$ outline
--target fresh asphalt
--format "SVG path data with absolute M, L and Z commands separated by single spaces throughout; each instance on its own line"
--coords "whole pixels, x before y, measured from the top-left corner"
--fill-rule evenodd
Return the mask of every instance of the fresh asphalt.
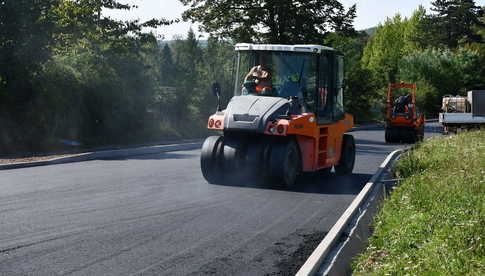
M 407 145 L 385 144 L 382 126 L 352 132 L 357 141 L 357 158 L 354 174 L 350 176 L 306 176 L 299 180 L 298 186 L 291 190 L 250 182 L 240 184 L 212 185 L 205 182 L 200 173 L 198 149 L 128 157 L 123 159 L 100 160 L 0 171 L 0 275 L 196 275 L 203 274 L 226 275 L 287 275 L 294 274 L 333 225 L 390 152 Z M 426 137 L 440 135 L 441 130 L 437 123 L 427 125 Z

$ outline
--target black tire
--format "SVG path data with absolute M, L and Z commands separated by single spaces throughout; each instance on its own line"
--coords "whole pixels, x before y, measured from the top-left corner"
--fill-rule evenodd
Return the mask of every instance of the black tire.
M 396 131 L 392 128 L 386 128 L 385 133 L 385 139 L 386 143 L 396 143 Z
M 424 138 L 424 126 L 420 128 L 419 133 L 419 137 L 418 135 L 419 139 L 419 142 L 423 142 Z
M 419 142 L 419 132 L 416 128 L 413 133 L 412 142 L 415 143 Z
M 386 128 L 385 133 L 385 142 L 387 143 L 391 143 L 392 141 L 390 137 L 391 135 L 390 130 Z
M 422 141 L 421 129 L 415 128 L 413 128 L 410 132 L 410 143 L 416 143 Z
M 299 174 L 301 173 L 301 154 L 298 146 L 293 140 L 289 140 L 289 141 L 278 143 L 272 145 L 270 154 L 269 163 L 269 169 L 271 177 L 276 183 L 280 183 L 287 187 L 293 187 Z
M 317 171 L 316 172 L 318 176 L 327 176 L 331 174 L 332 166 L 328 168 L 324 168 Z
M 263 144 L 259 142 L 254 142 L 256 143 L 251 143 L 247 145 L 246 153 L 245 166 L 245 173 L 249 176 L 253 177 L 259 175 L 260 172 L 263 167 L 264 163 L 264 146 Z
M 354 137 L 353 136 L 348 134 L 344 134 L 342 143 L 342 147 L 341 156 L 339 164 L 338 164 L 334 166 L 335 170 L 336 175 L 347 175 L 352 173 L 354 167 L 355 161 L 355 155 L 356 153 Z
M 203 175 L 207 182 L 212 184 L 216 184 L 220 182 L 223 177 L 222 164 L 222 152 L 224 141 L 224 137 L 220 136 L 209 136 L 204 142 L 202 147 L 201 156 L 200 163 L 201 161 L 201 170 Z
M 224 142 L 223 153 L 224 166 L 224 170 L 226 174 L 233 175 L 238 172 L 243 168 L 243 143 L 238 139 L 234 138 L 226 137 Z
M 417 135 L 417 131 L 414 129 L 412 129 L 408 131 L 408 139 L 407 143 L 413 144 L 416 143 L 417 139 L 418 139 Z

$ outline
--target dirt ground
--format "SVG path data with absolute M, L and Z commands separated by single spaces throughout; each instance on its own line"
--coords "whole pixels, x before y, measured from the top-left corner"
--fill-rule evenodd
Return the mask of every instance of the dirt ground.
M 20 157 L 4 158 L 0 158 L 0 164 L 9 164 L 20 163 L 29 162 L 42 161 L 60 158 L 67 157 L 82 155 L 84 153 L 77 153 L 73 154 L 60 154 L 44 155 L 40 156 Z

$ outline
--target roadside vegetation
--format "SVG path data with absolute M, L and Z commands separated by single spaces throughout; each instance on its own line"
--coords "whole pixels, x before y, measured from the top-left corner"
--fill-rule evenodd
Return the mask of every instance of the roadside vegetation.
M 485 131 L 477 131 L 428 140 L 403 156 L 396 166 L 396 174 L 398 178 L 403 178 L 384 205 L 375 221 L 375 232 L 365 253 L 360 256 L 354 266 L 354 275 L 485 275 Z
M 225 104 L 233 93 L 233 43 L 240 42 L 295 44 L 321 44 L 334 47 L 345 55 L 345 88 L 344 99 L 346 111 L 354 115 L 358 124 L 382 120 L 382 110 L 388 83 L 402 81 L 418 83 L 418 103 L 429 116 L 437 116 L 443 94 L 464 95 L 468 89 L 485 89 L 485 8 L 477 6 L 474 0 L 433 1 L 431 12 L 419 6 L 409 19 L 398 15 L 367 31 L 358 31 L 353 27 L 357 6 L 346 8 L 337 0 L 238 1 L 226 0 L 216 1 L 178 0 L 188 8 L 180 17 L 155 19 L 144 22 L 115 20 L 102 14 L 109 9 L 130 12 L 137 7 L 115 0 L 17 0 L 0 2 L 0 154 L 54 151 L 73 141 L 83 147 L 132 144 L 204 136 L 207 116 L 215 110 L 215 100 L 209 91 L 213 82 L 220 82 Z M 194 30 L 173 38 L 157 37 L 146 28 L 157 27 L 162 31 L 178 20 L 195 21 L 208 37 L 201 41 Z
M 232 49 L 230 43 L 210 38 L 202 48 L 194 32 L 190 31 L 185 38 L 175 38 L 169 45 L 160 43 L 162 38 L 146 31 L 148 27 L 168 28 L 175 19 L 154 19 L 146 22 L 117 20 L 103 16 L 102 10 L 113 9 L 129 12 L 136 7 L 111 0 L 48 0 L 42 1 L 16 0 L 0 2 L 0 154 L 35 153 L 70 148 L 65 144 L 78 144 L 82 147 L 89 148 L 108 145 L 126 145 L 204 136 L 207 115 L 215 110 L 215 100 L 210 91 L 211 83 L 217 80 L 227 88 L 231 73 Z

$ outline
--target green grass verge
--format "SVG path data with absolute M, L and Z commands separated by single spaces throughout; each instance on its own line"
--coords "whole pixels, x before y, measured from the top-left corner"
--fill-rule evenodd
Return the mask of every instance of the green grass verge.
M 375 221 L 375 231 L 368 248 L 354 263 L 353 267 L 355 275 L 485 275 L 485 131 L 479 131 L 428 140 L 403 156 L 396 166 L 396 176 L 403 179 L 385 202 Z

